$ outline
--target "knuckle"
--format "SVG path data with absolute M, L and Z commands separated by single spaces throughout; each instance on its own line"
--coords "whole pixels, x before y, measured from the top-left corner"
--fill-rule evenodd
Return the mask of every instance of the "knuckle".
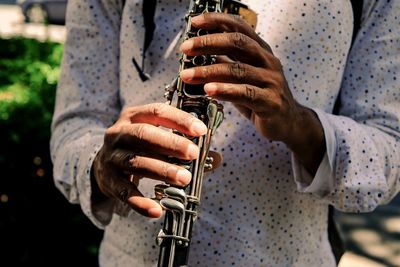
M 246 36 L 244 34 L 237 32 L 231 34 L 231 41 L 234 47 L 238 49 L 243 49 L 246 43 Z
M 113 192 L 114 198 L 115 198 L 125 203 L 127 203 L 129 198 L 133 195 L 133 194 L 130 187 L 123 183 L 115 183 L 113 187 L 114 189 L 114 194 Z
M 135 170 L 143 168 L 143 161 L 141 157 L 134 155 L 127 155 L 129 156 L 125 159 L 129 162 L 130 167 Z
M 207 48 L 211 43 L 211 39 L 210 35 L 205 35 L 201 37 L 200 40 L 200 44 L 201 48 Z
M 211 75 L 213 71 L 211 70 L 215 68 L 212 66 L 208 66 L 206 67 L 202 67 L 202 78 L 206 78 L 211 76 Z
M 178 152 L 179 150 L 180 138 L 176 135 L 172 136 L 172 137 L 170 141 L 172 141 L 169 144 L 170 147 L 169 148 L 174 152 Z
M 235 63 L 230 65 L 229 70 L 230 74 L 235 77 L 240 81 L 244 81 L 246 77 L 246 69 L 242 64 L 238 63 Z
M 169 177 L 168 173 L 169 167 L 167 163 L 162 163 L 161 169 L 161 173 L 160 174 L 162 178 L 166 180 L 170 178 Z
M 256 92 L 255 88 L 249 85 L 245 85 L 245 94 L 246 98 L 250 100 L 250 101 L 254 101 L 256 98 Z
M 148 132 L 146 124 L 137 124 L 132 131 L 132 135 L 136 137 L 139 140 L 144 140 L 145 138 L 148 134 Z
M 150 113 L 155 117 L 159 117 L 163 115 L 167 111 L 168 105 L 161 103 L 154 103 L 156 104 L 151 104 L 150 109 Z

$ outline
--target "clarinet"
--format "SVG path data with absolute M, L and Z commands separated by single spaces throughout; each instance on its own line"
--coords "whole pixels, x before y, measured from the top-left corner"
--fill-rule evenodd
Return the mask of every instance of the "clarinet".
M 188 267 L 189 253 L 193 226 L 198 216 L 198 211 L 200 203 L 204 172 L 204 170 L 212 170 L 213 158 L 208 156 L 212 137 L 223 120 L 223 106 L 216 101 L 208 97 L 204 91 L 204 85 L 195 85 L 185 84 L 178 76 L 171 84 L 166 87 L 165 96 L 171 105 L 175 92 L 177 96 L 176 107 L 185 111 L 204 122 L 208 129 L 207 133 L 203 136 L 195 138 L 188 136 L 184 136 L 196 144 L 199 148 L 199 155 L 197 159 L 189 162 L 176 159 L 173 160 L 174 163 L 184 167 L 192 173 L 192 179 L 189 185 L 183 188 L 171 185 L 164 184 L 156 185 L 155 190 L 155 196 L 165 211 L 164 223 L 156 238 L 156 242 L 160 249 L 158 267 Z M 184 37 L 185 40 L 194 37 L 209 34 L 205 30 L 193 28 L 191 24 L 192 17 L 208 12 L 222 12 L 222 0 L 190 0 L 189 13 L 185 16 L 187 25 Z M 214 64 L 216 60 L 216 56 L 212 55 L 204 55 L 192 57 L 182 54 L 180 61 L 180 71 L 193 67 Z

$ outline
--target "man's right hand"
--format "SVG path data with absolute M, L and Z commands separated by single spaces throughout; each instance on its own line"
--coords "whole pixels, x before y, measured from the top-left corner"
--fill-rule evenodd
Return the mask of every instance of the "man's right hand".
M 162 216 L 162 208 L 158 203 L 151 199 L 144 197 L 137 187 L 138 179 L 145 177 L 150 178 L 179 186 L 186 186 L 190 181 L 192 173 L 181 167 L 167 162 L 169 156 L 185 160 L 193 160 L 198 157 L 199 149 L 195 144 L 186 138 L 160 128 L 158 126 L 171 129 L 175 129 L 184 134 L 195 137 L 206 134 L 207 128 L 204 123 L 187 113 L 171 106 L 157 103 L 142 106 L 126 108 L 121 114 L 117 122 L 106 131 L 104 144 L 94 160 L 92 171 L 100 191 L 107 196 L 124 202 L 141 214 L 150 217 L 156 218 Z

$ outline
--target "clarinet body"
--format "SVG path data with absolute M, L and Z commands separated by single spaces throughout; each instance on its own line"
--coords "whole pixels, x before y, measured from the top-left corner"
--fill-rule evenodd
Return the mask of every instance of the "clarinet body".
M 174 94 L 177 94 L 176 107 L 191 114 L 205 123 L 208 128 L 206 135 L 196 138 L 185 136 L 199 146 L 199 157 L 195 160 L 188 162 L 175 159 L 173 162 L 189 170 L 192 175 L 192 179 L 189 185 L 184 188 L 164 184 L 156 185 L 155 190 L 156 198 L 165 211 L 165 217 L 163 226 L 157 235 L 156 242 L 160 248 L 158 267 L 183 267 L 188 266 L 189 252 L 193 225 L 198 217 L 198 210 L 200 203 L 204 171 L 212 168 L 213 160 L 208 154 L 211 142 L 211 138 L 223 120 L 223 106 L 205 95 L 203 85 L 195 85 L 185 84 L 178 76 L 166 89 L 165 96 L 171 105 Z M 207 32 L 201 29 L 196 29 L 191 26 L 191 18 L 197 15 L 208 12 L 222 12 L 222 0 L 190 0 L 189 12 L 186 16 L 187 25 L 184 38 L 187 39 L 197 36 L 208 34 Z M 212 55 L 205 55 L 192 57 L 182 54 L 180 62 L 180 71 L 192 67 L 209 65 L 215 63 L 216 57 Z

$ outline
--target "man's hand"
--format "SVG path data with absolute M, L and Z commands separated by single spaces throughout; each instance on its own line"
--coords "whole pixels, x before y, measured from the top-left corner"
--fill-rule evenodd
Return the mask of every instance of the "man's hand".
M 191 173 L 182 167 L 167 162 L 169 156 L 185 160 L 192 160 L 198 157 L 199 149 L 195 144 L 186 138 L 160 128 L 158 126 L 175 129 L 184 134 L 195 137 L 206 134 L 207 128 L 202 122 L 186 112 L 164 104 L 151 104 L 143 106 L 128 108 L 122 112 L 118 121 L 106 131 L 104 144 L 95 159 L 92 168 L 94 177 L 101 192 L 107 196 L 125 202 L 142 215 L 155 218 L 161 216 L 162 212 L 161 206 L 156 202 L 143 196 L 137 187 L 138 179 L 145 177 L 158 180 L 179 186 L 186 186 L 191 181 Z
M 193 68 L 182 71 L 180 76 L 183 81 L 190 84 L 205 84 L 205 90 L 208 95 L 216 99 L 232 102 L 244 116 L 251 120 L 259 131 L 269 140 L 284 141 L 311 173 L 315 173 L 325 152 L 325 142 L 322 126 L 313 111 L 301 105 L 293 98 L 284 75 L 280 61 L 274 56 L 270 47 L 265 41 L 261 39 L 247 23 L 239 17 L 220 13 L 208 13 L 192 18 L 192 27 L 208 30 L 214 34 L 191 38 L 181 45 L 182 52 L 191 56 L 208 54 L 220 56 L 217 64 Z

